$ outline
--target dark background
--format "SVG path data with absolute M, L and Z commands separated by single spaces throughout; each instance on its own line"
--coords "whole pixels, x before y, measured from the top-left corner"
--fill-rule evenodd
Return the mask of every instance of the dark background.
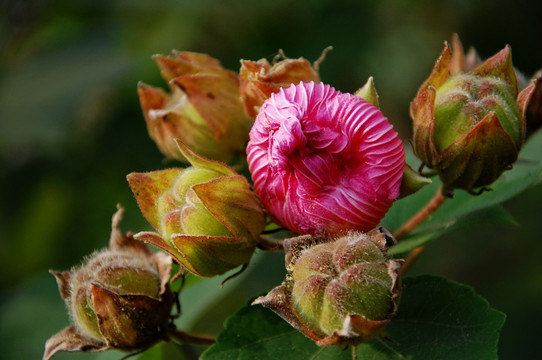
M 281 48 L 292 58 L 303 56 L 313 62 L 327 45 L 335 46 L 319 69 L 322 80 L 345 92 L 354 92 L 372 75 L 380 95 L 381 108 L 405 140 L 411 135 L 408 105 L 452 33 L 457 31 L 466 47 L 474 45 L 482 57 L 489 57 L 510 43 L 515 67 L 529 75 L 542 67 L 542 28 L 537 1 L 471 1 L 467 0 L 371 1 L 322 0 L 318 1 L 277 0 L 264 2 L 248 0 L 221 1 L 61 0 L 0 1 L 0 359 L 40 359 L 46 339 L 69 323 L 53 277 L 46 272 L 50 269 L 64 270 L 80 263 L 83 256 L 108 244 L 110 218 L 119 202 L 127 208 L 123 230 L 150 229 L 138 209 L 124 176 L 130 172 L 153 170 L 169 166 L 148 137 L 135 89 L 139 80 L 157 86 L 165 86 L 151 57 L 155 53 L 169 54 L 172 49 L 205 52 L 217 58 L 229 69 L 239 70 L 239 59 L 273 58 Z M 542 313 L 542 241 L 540 228 L 542 189 L 539 185 L 505 204 L 522 226 L 517 228 L 483 225 L 451 234 L 430 245 L 411 273 L 434 273 L 474 286 L 495 308 L 509 314 L 501 336 L 499 355 L 503 359 L 532 358 L 539 354 Z M 283 275 L 281 254 L 260 254 L 244 276 L 219 290 L 220 278 L 199 283 L 182 295 L 184 314 L 179 326 L 217 333 L 224 318 L 248 299 L 280 283 Z M 111 352 L 104 354 L 59 354 L 57 359 L 120 359 L 120 353 Z

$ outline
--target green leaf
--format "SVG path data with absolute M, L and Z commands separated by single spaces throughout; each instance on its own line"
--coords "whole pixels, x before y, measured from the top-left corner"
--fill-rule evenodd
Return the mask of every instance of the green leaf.
M 478 196 L 473 196 L 462 190 L 456 190 L 453 198 L 448 200 L 429 218 L 411 233 L 400 239 L 399 244 L 390 250 L 390 254 L 397 254 L 406 252 L 416 247 L 427 243 L 459 227 L 480 223 L 500 223 L 511 225 L 515 224 L 510 214 L 505 214 L 505 210 L 495 208 L 500 204 L 510 199 L 529 187 L 539 184 L 542 179 L 542 162 L 539 157 L 542 152 L 542 132 L 539 132 L 531 137 L 521 152 L 518 160 L 511 171 L 505 171 L 497 181 L 489 187 L 493 190 L 485 192 Z M 383 220 L 383 225 L 392 231 L 396 230 L 425 205 L 438 190 L 440 183 L 439 178 L 433 178 L 433 184 L 425 187 L 417 193 L 396 202 Z M 415 163 L 411 150 L 407 151 L 410 164 Z
M 379 338 L 368 343 L 358 346 L 357 351 L 358 359 L 403 359 L 407 358 L 424 359 L 481 359 L 497 359 L 497 347 L 500 330 L 504 323 L 505 315 L 497 310 L 491 309 L 487 301 L 475 293 L 471 287 L 463 285 L 438 277 L 425 275 L 413 278 L 406 278 L 403 283 L 404 289 L 398 313 L 386 329 L 387 338 Z
M 271 311 L 260 306 L 247 305 L 239 310 L 226 321 L 224 329 L 219 335 L 216 343 L 203 353 L 202 360 L 216 360 L 289 359 L 351 359 L 350 352 L 337 347 L 319 347 L 311 340 L 307 338 Z
M 208 349 L 202 356 L 202 360 L 229 359 L 272 359 L 321 360 L 328 359 L 347 360 L 409 359 L 496 359 L 499 333 L 505 318 L 504 314 L 489 307 L 488 302 L 474 292 L 472 288 L 433 276 L 422 276 L 414 278 L 407 278 L 404 282 L 404 290 L 398 314 L 387 327 L 383 336 L 354 348 L 334 347 L 319 347 L 269 310 L 262 307 L 247 305 L 234 314 L 226 323 L 224 329 L 219 335 L 217 343 Z

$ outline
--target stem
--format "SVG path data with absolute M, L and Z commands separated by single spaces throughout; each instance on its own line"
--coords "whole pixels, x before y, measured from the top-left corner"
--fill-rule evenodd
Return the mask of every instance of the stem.
M 398 240 L 411 231 L 436 211 L 444 203 L 447 198 L 443 194 L 441 185 L 431 200 L 416 214 L 403 225 L 400 229 L 395 232 L 394 237 Z M 400 274 L 403 275 L 413 264 L 424 250 L 426 246 L 422 245 L 413 249 L 409 254 L 400 269 Z
M 206 345 L 213 345 L 216 341 L 215 337 L 208 335 L 196 334 L 192 334 L 179 330 L 175 328 L 170 328 L 167 334 L 176 342 L 182 344 Z
M 427 246 L 423 245 L 413 249 L 408 255 L 401 267 L 400 266 L 399 273 L 400 275 L 404 275 L 410 268 Z
M 260 237 L 258 245 L 259 248 L 265 251 L 277 251 L 282 252 L 284 251 L 283 240 L 271 240 L 264 237 Z
M 404 224 L 399 230 L 394 233 L 394 237 L 398 240 L 411 231 L 423 221 L 430 216 L 444 203 L 447 198 L 442 193 L 442 186 L 440 186 L 435 194 L 432 199 L 428 202 L 426 206 L 422 209 Z

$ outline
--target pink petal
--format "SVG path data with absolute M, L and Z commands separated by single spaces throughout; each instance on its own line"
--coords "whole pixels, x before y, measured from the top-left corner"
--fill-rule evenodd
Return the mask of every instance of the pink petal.
M 310 82 L 293 85 L 274 94 L 264 103 L 252 129 L 247 149 L 248 161 L 255 188 L 263 203 L 277 222 L 297 233 L 324 234 L 330 235 L 350 230 L 368 231 L 378 224 L 398 195 L 405 162 L 404 149 L 395 131 L 377 107 L 354 95 L 341 93 L 329 86 Z

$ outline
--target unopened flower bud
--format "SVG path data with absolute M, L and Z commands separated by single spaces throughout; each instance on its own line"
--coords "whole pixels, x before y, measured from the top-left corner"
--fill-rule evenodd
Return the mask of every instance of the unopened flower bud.
M 511 167 L 517 158 L 525 137 L 525 102 L 521 100 L 529 89 L 518 95 L 518 86 L 509 46 L 505 47 L 502 51 L 466 72 L 467 67 L 458 38 L 454 38 L 454 51 L 462 51 L 459 55 L 452 52 L 447 43 L 431 74 L 420 89 L 410 107 L 414 130 L 413 143 L 416 155 L 430 168 L 437 170 L 444 185 L 444 192 L 451 193 L 455 187 L 469 191 L 489 185 L 499 177 L 503 171 Z
M 285 240 L 286 258 L 288 274 L 287 280 L 268 294 L 255 300 L 254 304 L 261 304 L 271 309 L 319 345 L 355 345 L 372 339 L 386 326 L 397 311 L 401 290 L 398 272 L 403 260 L 389 260 L 387 254 L 387 247 L 395 243 L 393 238 L 383 227 L 366 233 L 352 232 L 337 239 L 315 238 L 308 235 Z
M 248 139 L 247 134 L 253 122 L 244 115 L 239 95 L 239 82 L 237 74 L 223 68 L 217 60 L 207 55 L 188 52 L 175 52 L 173 57 L 159 55 L 155 56 L 162 75 L 169 84 L 170 94 L 161 89 L 140 83 L 138 89 L 142 110 L 145 117 L 150 137 L 155 141 L 161 152 L 169 158 L 187 162 L 178 149 L 174 139 L 180 139 L 195 151 L 207 157 L 226 162 L 235 162 L 237 156 L 241 155 Z
M 284 59 L 273 63 L 273 66 L 265 58 L 255 61 L 241 60 L 241 67 L 239 75 L 240 79 L 240 94 L 246 115 L 251 118 L 255 118 L 264 102 L 269 98 L 272 93 L 278 92 L 281 88 L 302 82 L 320 82 L 320 78 L 318 72 L 319 63 L 324 60 L 325 54 L 332 48 L 330 47 L 324 50 L 320 58 L 313 64 L 304 58 L 292 59 L 288 58 L 280 51 L 280 55 Z
M 348 230 L 368 231 L 379 223 L 400 193 L 400 187 L 405 165 L 404 148 L 393 127 L 377 107 L 355 95 L 339 92 L 328 85 L 311 83 L 293 85 L 274 94 L 265 102 L 250 133 L 250 139 L 247 149 L 247 159 L 256 192 L 274 220 L 294 232 L 302 234 L 335 236 Z
M 47 341 L 44 359 L 48 359 L 59 351 L 83 351 L 90 352 L 114 349 L 129 351 L 144 349 L 160 340 L 166 339 L 169 325 L 169 317 L 174 298 L 168 286 L 172 262 L 171 257 L 163 253 L 154 253 L 144 244 L 133 239 L 132 234 L 122 234 L 118 228 L 124 210 L 120 209 L 113 218 L 113 229 L 109 247 L 90 256 L 83 265 L 68 272 L 52 272 L 56 277 L 61 295 L 67 305 L 74 324 L 55 335 Z
M 248 263 L 259 240 L 259 236 L 265 226 L 265 215 L 256 194 L 252 192 L 246 178 L 221 163 L 203 158 L 192 151 L 185 145 L 179 142 L 180 151 L 192 165 L 185 169 L 175 168 L 144 173 L 133 173 L 128 175 L 128 180 L 143 214 L 157 232 L 139 232 L 135 238 L 155 245 L 168 252 L 189 271 L 197 275 L 208 277 L 221 274 L 234 268 Z

